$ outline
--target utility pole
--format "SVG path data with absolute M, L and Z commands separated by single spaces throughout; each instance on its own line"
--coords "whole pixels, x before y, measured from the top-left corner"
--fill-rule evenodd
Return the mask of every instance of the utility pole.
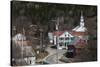
M 44 51 L 43 42 L 43 29 L 40 29 L 40 52 L 43 52 Z M 43 62 L 42 63 L 43 65 Z
M 56 20 L 51 20 L 57 22 L 55 23 L 57 34 L 56 38 L 56 42 L 55 43 L 57 48 L 56 51 L 56 59 L 57 57 L 56 62 L 58 65 L 58 54 L 59 42 L 59 33 L 58 35 L 59 31 L 59 24 L 60 20 L 58 16 Z
M 44 30 L 40 29 L 40 51 L 44 50 L 43 49 L 43 31 Z
M 21 46 L 21 53 L 22 63 L 23 65 L 23 39 L 22 37 Z M 25 31 L 24 27 L 22 31 L 23 35 L 25 35 Z
M 57 21 L 56 26 L 57 35 L 56 40 L 57 44 L 56 42 L 57 46 L 56 54 L 57 60 L 57 65 L 58 63 L 58 54 L 59 42 L 59 33 L 58 35 L 59 31 L 59 16 L 56 21 Z

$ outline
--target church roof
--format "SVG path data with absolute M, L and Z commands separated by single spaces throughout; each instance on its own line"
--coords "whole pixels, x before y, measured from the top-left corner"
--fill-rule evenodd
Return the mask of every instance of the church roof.
M 87 30 L 87 28 L 83 26 L 79 26 L 75 27 L 72 31 L 79 32 L 86 32 Z
M 27 57 L 31 57 L 35 56 L 35 52 L 33 50 L 31 46 L 23 46 L 23 58 Z M 22 58 L 22 51 L 21 47 L 15 45 L 11 45 L 13 46 L 12 51 L 12 58 Z
M 53 32 L 53 35 L 56 36 L 65 37 L 66 34 L 66 37 L 70 37 L 68 36 L 73 37 L 72 33 L 70 33 L 70 32 L 66 30 L 67 31 L 57 31 Z M 63 34 L 64 34 L 64 35 L 63 36 Z
M 57 31 L 53 32 L 53 35 L 55 36 L 59 36 L 63 34 L 65 32 L 63 31 Z
M 87 32 L 74 32 L 73 30 L 72 35 L 77 36 L 82 36 L 87 35 Z

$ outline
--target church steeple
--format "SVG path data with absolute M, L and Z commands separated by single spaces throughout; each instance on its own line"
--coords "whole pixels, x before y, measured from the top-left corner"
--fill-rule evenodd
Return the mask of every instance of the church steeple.
M 83 12 L 81 11 L 80 23 L 80 26 L 84 27 L 85 23 L 84 22 Z
M 80 21 L 80 25 L 76 26 L 73 30 L 72 28 L 72 31 L 79 32 L 83 32 L 87 31 L 86 27 L 85 26 L 83 14 L 82 10 L 81 12 Z

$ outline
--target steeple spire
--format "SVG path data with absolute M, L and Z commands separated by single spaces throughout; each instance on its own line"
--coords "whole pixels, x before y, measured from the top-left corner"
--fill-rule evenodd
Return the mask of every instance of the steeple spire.
M 80 25 L 76 26 L 73 30 L 72 28 L 72 31 L 79 32 L 85 32 L 87 30 L 85 26 L 83 14 L 83 11 L 81 11 L 80 21 Z
M 80 23 L 80 26 L 84 27 L 85 23 L 84 22 L 83 11 L 81 11 Z
M 56 30 L 58 30 L 59 26 L 59 16 L 56 21 L 57 21 L 56 24 Z

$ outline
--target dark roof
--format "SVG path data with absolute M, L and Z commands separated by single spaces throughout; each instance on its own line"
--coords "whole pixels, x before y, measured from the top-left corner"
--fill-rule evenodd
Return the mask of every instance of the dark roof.
M 65 32 L 63 31 L 57 31 L 53 32 L 53 35 L 59 36 Z
M 22 58 L 22 54 L 21 56 L 22 52 L 21 47 L 19 45 L 13 44 L 12 45 L 12 58 Z M 28 57 L 30 57 L 35 56 L 35 52 L 33 50 L 31 46 L 23 46 L 24 50 L 23 51 L 23 58 Z

